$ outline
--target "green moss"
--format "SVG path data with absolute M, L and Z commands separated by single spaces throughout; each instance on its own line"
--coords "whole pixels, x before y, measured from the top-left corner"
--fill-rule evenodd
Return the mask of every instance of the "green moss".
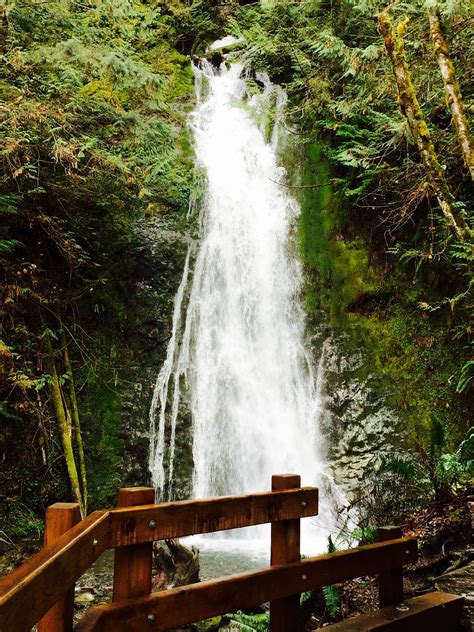
M 404 421 L 409 444 L 415 446 L 426 444 L 431 417 L 435 415 L 443 421 L 450 430 L 451 443 L 454 447 L 468 428 L 467 400 L 455 392 L 459 353 L 450 345 L 446 345 L 451 324 L 448 313 L 429 313 L 419 310 L 419 303 L 427 298 L 428 286 L 423 279 L 408 279 L 406 272 L 394 258 L 390 269 L 379 264 L 380 254 L 357 233 L 358 227 L 350 206 L 332 185 L 333 170 L 317 144 L 308 146 L 304 159 L 293 154 L 289 168 L 290 173 L 302 173 L 302 188 L 298 190 L 301 209 L 299 224 L 299 244 L 306 273 L 305 294 L 306 307 L 316 325 L 328 321 L 334 330 L 345 334 L 341 339 L 342 352 L 349 354 L 361 348 L 366 360 L 353 376 L 363 381 L 371 375 L 389 405 L 395 409 Z
M 301 175 L 303 188 L 299 196 L 301 207 L 299 231 L 301 255 L 309 276 L 305 292 L 305 303 L 310 312 L 321 310 L 329 312 L 333 325 L 345 321 L 346 309 L 362 295 L 376 290 L 378 281 L 376 274 L 369 264 L 369 252 L 363 241 L 359 237 L 345 242 L 340 231 L 347 219 L 347 203 L 335 191 L 330 182 L 332 176 L 330 164 L 324 157 L 319 146 L 313 143 L 308 148 Z
M 197 623 L 192 624 L 192 630 L 196 632 L 211 632 L 218 629 L 222 620 L 222 616 L 219 616 L 201 621 Z
M 113 383 L 105 383 L 101 380 L 94 384 L 89 382 L 87 401 L 83 403 L 83 418 L 86 418 L 87 432 L 85 439 L 87 454 L 87 468 L 90 485 L 89 495 L 91 508 L 103 508 L 114 504 L 117 490 L 122 484 L 119 467 L 123 454 L 123 445 L 118 433 L 121 426 L 120 404 L 118 393 Z

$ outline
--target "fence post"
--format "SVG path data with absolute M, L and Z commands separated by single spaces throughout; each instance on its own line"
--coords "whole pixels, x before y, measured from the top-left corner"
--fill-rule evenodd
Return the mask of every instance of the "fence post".
M 152 559 L 153 541 L 139 544 L 115 547 L 114 568 L 113 595 L 114 601 L 143 596 L 151 592 L 152 572 Z M 122 488 L 118 490 L 117 507 L 124 507 L 151 504 L 155 503 L 155 489 L 145 487 L 136 487 L 134 488 Z
M 271 565 L 277 565 L 300 560 L 300 519 L 293 519 L 271 523 Z M 296 632 L 302 630 L 301 620 L 300 595 L 298 594 L 276 600 L 270 603 L 270 632 Z M 301 487 L 301 479 L 299 475 L 292 474 L 272 475 L 272 491 L 279 491 Z
M 403 602 L 403 568 L 399 567 L 379 574 L 378 580 L 379 586 L 379 606 L 383 607 L 397 604 Z M 382 542 L 402 537 L 402 532 L 401 527 L 393 526 L 380 527 L 377 531 L 377 541 Z
M 46 509 L 45 521 L 44 546 L 52 544 L 62 535 L 81 520 L 80 507 L 78 503 L 55 503 Z M 38 623 L 38 632 L 71 632 L 73 629 L 74 585 L 65 592 L 63 596 L 41 619 Z

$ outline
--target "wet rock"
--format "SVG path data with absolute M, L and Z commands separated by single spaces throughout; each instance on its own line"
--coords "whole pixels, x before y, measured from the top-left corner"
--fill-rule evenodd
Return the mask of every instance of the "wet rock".
M 435 585 L 438 590 L 462 596 L 466 599 L 463 610 L 462 624 L 465 630 L 474 631 L 474 561 L 461 568 L 446 573 L 435 579 Z
M 90 592 L 81 592 L 76 594 L 75 599 L 75 603 L 81 605 L 89 605 L 90 603 L 95 601 L 96 599 L 95 595 Z
M 396 450 L 395 440 L 397 436 L 402 434 L 401 423 L 398 415 L 387 403 L 389 392 L 382 388 L 377 377 L 367 369 L 363 351 L 359 348 L 349 353 L 344 348 L 344 334 L 337 335 L 324 330 L 314 337 L 314 354 L 322 347 L 324 376 L 322 429 L 326 440 L 326 453 L 335 478 L 351 499 L 355 498 L 360 489 L 360 482 L 372 473 L 380 468 L 384 456 Z

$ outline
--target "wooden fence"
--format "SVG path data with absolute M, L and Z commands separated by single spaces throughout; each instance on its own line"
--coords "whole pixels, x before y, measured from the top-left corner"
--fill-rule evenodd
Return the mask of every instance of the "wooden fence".
M 415 539 L 402 537 L 399 528 L 382 528 L 377 543 L 321 556 L 300 560 L 300 518 L 318 515 L 318 489 L 310 487 L 300 487 L 300 476 L 288 474 L 272 476 L 272 491 L 258 494 L 189 501 L 154 504 L 154 490 L 147 488 L 126 488 L 119 491 L 117 508 L 109 511 L 96 511 L 81 521 L 77 504 L 59 503 L 47 509 L 44 548 L 8 576 L 0 580 L 0 632 L 28 632 L 37 621 L 39 632 L 107 632 L 165 630 L 242 608 L 248 608 L 270 601 L 270 623 L 272 632 L 289 632 L 301 630 L 299 593 L 364 575 L 378 575 L 381 606 L 398 603 L 403 599 L 402 566 L 417 560 L 417 544 Z M 151 592 L 153 541 L 256 525 L 271 522 L 271 564 L 268 568 L 155 593 Z M 74 583 L 107 548 L 115 548 L 113 603 L 91 608 L 77 625 L 73 627 Z

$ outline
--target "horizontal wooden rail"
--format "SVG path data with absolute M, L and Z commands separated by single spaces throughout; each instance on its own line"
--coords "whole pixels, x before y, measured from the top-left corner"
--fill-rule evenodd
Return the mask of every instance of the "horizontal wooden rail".
M 198 534 L 251 526 L 265 523 L 318 515 L 318 489 L 309 487 L 275 492 L 266 492 L 252 495 L 223 497 L 211 499 L 164 503 L 157 505 L 149 505 L 114 509 L 110 513 L 111 521 L 109 546 L 114 547 L 164 539 L 176 538 L 194 534 Z
M 459 622 L 461 615 L 464 598 L 459 596 L 440 592 L 433 592 L 405 600 L 403 610 L 396 606 L 383 607 L 375 612 L 347 619 L 341 622 L 326 627 L 324 632 L 409 632 L 414 630 L 418 632 L 428 631 L 433 632 L 455 632 L 459 630 Z
M 115 632 L 119 629 L 124 632 L 142 632 L 146 630 L 162 631 L 243 608 L 250 608 L 262 603 L 365 575 L 372 575 L 415 562 L 417 558 L 417 541 L 412 538 L 401 538 L 395 540 L 369 545 L 290 563 L 261 570 L 204 582 L 152 594 L 148 596 L 96 607 L 89 610 L 76 628 L 77 632 Z
M 74 583 L 107 548 L 147 542 L 160 539 L 210 532 L 316 515 L 318 511 L 318 490 L 314 488 L 302 488 L 293 490 L 247 495 L 129 507 L 93 513 L 68 531 L 55 542 L 42 550 L 9 575 L 0 580 L 0 632 L 27 632 L 55 604 Z
M 104 551 L 108 545 L 109 521 L 109 512 L 96 511 L 69 530 L 52 544 L 44 548 L 13 572 L 0 580 L 0 631 L 5 632 L 27 632 L 64 594 Z

